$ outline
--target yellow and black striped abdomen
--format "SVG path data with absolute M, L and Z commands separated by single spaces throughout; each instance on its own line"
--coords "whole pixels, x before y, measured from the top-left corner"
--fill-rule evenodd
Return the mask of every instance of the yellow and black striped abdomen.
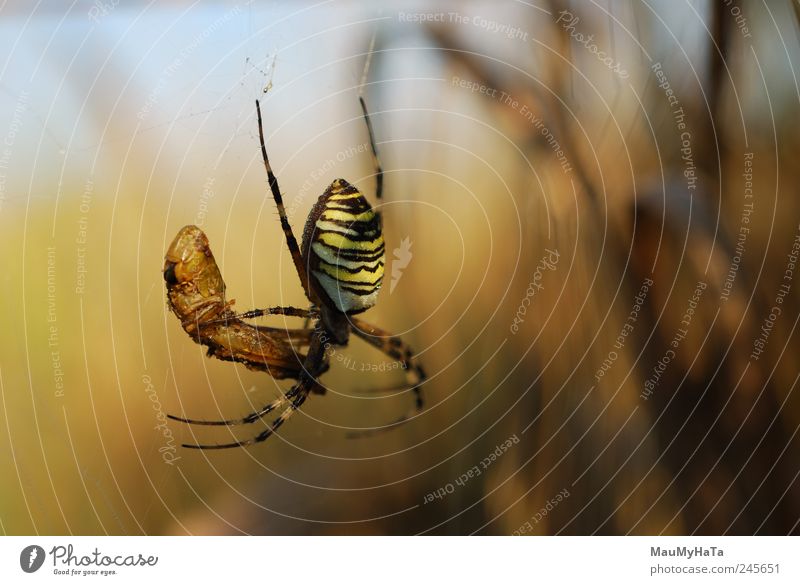
M 307 220 L 303 236 L 302 253 L 309 271 L 311 286 L 321 302 L 343 313 L 357 313 L 370 308 L 376 303 L 384 272 L 385 252 L 380 217 L 374 212 L 364 196 L 353 185 L 342 179 L 337 179 L 331 184 L 312 209 Z

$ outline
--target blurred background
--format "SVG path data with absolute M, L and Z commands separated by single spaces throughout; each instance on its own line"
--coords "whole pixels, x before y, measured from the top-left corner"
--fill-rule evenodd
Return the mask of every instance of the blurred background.
M 4 254 L 0 387 L 4 449 L 0 450 L 0 529 L 9 534 L 797 534 L 800 521 L 798 355 L 800 216 L 798 152 L 798 19 L 790 2 L 387 2 L 158 2 L 11 2 L 0 8 L 0 240 Z M 260 159 L 254 99 L 262 99 L 267 146 L 297 235 L 318 195 L 338 176 L 354 182 L 383 213 L 388 265 L 379 303 L 363 317 L 409 341 L 428 374 L 425 412 L 404 426 L 370 439 L 347 440 L 346 429 L 384 425 L 408 409 L 413 398 L 363 392 L 403 382 L 398 371 L 373 372 L 392 362 L 356 339 L 332 357 L 325 396 L 313 395 L 275 437 L 248 449 L 198 452 L 180 448 L 182 442 L 223 442 L 255 435 L 265 427 L 192 429 L 163 418 L 166 413 L 206 418 L 239 417 L 274 399 L 289 383 L 206 357 L 167 309 L 162 271 L 164 253 L 180 227 L 193 223 L 205 230 L 237 308 L 307 304 L 290 261 Z M 375 39 L 364 87 L 386 176 L 384 198 L 379 204 L 358 97 L 371 40 Z M 298 328 L 302 322 L 275 318 L 259 322 Z

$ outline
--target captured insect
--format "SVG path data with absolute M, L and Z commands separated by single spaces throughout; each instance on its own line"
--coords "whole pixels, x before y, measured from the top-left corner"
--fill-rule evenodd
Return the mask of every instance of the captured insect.
M 257 99 L 256 106 L 260 145 L 269 185 L 298 278 L 311 305 L 309 309 L 274 307 L 235 314 L 225 296 L 225 285 L 204 233 L 197 226 L 187 226 L 181 229 L 166 254 L 164 272 L 170 308 L 180 320 L 185 331 L 197 342 L 208 347 L 208 355 L 220 359 L 242 363 L 251 369 L 267 372 L 276 379 L 293 379 L 297 381 L 284 395 L 242 418 L 226 420 L 199 420 L 169 415 L 171 419 L 190 424 L 228 426 L 251 424 L 261 420 L 274 410 L 285 407 L 282 413 L 266 429 L 250 439 L 222 444 L 184 444 L 191 449 L 220 449 L 246 446 L 266 440 L 303 404 L 310 393 L 325 393 L 317 378 L 330 368 L 326 350 L 332 344 L 346 346 L 352 333 L 400 363 L 406 374 L 407 382 L 404 386 L 380 390 L 389 392 L 411 390 L 415 397 L 414 408 L 384 427 L 353 432 L 349 436 L 367 436 L 403 423 L 423 409 L 422 385 L 426 379 L 425 371 L 415 361 L 411 349 L 400 338 L 354 317 L 375 305 L 384 275 L 385 255 L 381 214 L 374 211 L 363 194 L 345 179 L 336 179 L 327 188 L 310 211 L 299 247 L 287 216 L 277 179 L 272 170 L 266 150 L 260 104 Z M 286 329 L 251 325 L 243 320 L 267 315 L 286 315 L 314 321 L 313 327 Z M 383 177 L 372 126 L 363 97 L 359 98 L 369 138 L 376 179 L 376 198 L 382 198 Z
M 299 351 L 310 344 L 312 328 L 288 329 L 255 326 L 239 319 L 231 308 L 232 303 L 226 300 L 226 286 L 210 248 L 207 237 L 199 227 L 189 225 L 181 229 L 170 246 L 165 256 L 164 277 L 166 281 L 168 304 L 173 313 L 178 317 L 185 331 L 197 342 L 208 347 L 207 355 L 223 360 L 241 363 L 250 369 L 267 372 L 276 379 L 298 379 L 305 356 Z M 308 317 L 310 312 L 302 309 L 284 308 L 280 312 L 285 315 Z

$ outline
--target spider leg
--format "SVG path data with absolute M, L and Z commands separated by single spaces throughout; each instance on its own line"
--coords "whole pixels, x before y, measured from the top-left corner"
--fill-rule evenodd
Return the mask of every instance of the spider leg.
M 260 309 L 255 309 L 238 314 L 237 317 L 244 319 L 254 318 L 269 315 L 281 315 L 306 318 L 307 319 L 311 319 L 316 317 L 317 313 L 311 310 L 292 307 L 270 307 L 272 308 Z
M 224 444 L 182 444 L 186 448 L 206 450 L 213 449 L 225 449 L 249 446 L 264 441 L 272 435 L 303 403 L 309 394 L 309 390 L 306 386 L 306 382 L 304 381 L 297 385 L 297 394 L 291 402 L 288 408 L 272 423 L 270 427 L 253 438 Z
M 378 155 L 377 148 L 372 125 L 363 96 L 359 96 L 360 105 L 362 109 L 368 132 L 372 155 L 373 163 L 375 168 L 376 180 L 376 198 L 381 200 L 383 189 L 383 172 Z
M 252 328 L 259 332 L 290 343 L 295 344 L 300 347 L 309 345 L 312 331 L 310 328 L 289 329 L 252 325 Z
M 351 438 L 371 436 L 390 429 L 411 419 L 423 409 L 424 403 L 421 386 L 427 378 L 423 369 L 413 358 L 413 352 L 409 346 L 398 337 L 372 325 L 351 317 L 352 330 L 359 337 L 388 356 L 401 362 L 409 382 L 405 387 L 388 388 L 388 392 L 411 389 L 415 394 L 415 404 L 414 408 L 394 421 L 384 426 L 371 429 L 365 429 L 348 432 L 347 436 Z
M 325 365 L 325 352 L 320 334 L 314 333 L 308 355 L 303 365 L 303 370 L 300 374 L 298 383 L 293 386 L 285 396 L 283 400 L 290 399 L 289 406 L 282 413 L 267 429 L 250 439 L 223 444 L 183 444 L 185 448 L 200 449 L 224 449 L 248 446 L 264 441 L 275 433 L 275 432 L 290 416 L 296 412 L 305 401 L 308 395 L 318 384 L 316 379 L 320 372 L 324 371 Z M 268 410 L 255 419 L 261 418 Z M 261 410 L 266 410 L 275 402 Z
M 294 265 L 306 296 L 309 297 L 310 293 L 308 275 L 304 269 L 304 265 L 300 248 L 289 223 L 277 180 L 272 170 L 268 157 L 265 144 L 261 111 L 259 101 L 256 100 L 257 117 L 260 142 L 263 160 L 267 173 L 269 185 L 278 210 L 280 221 Z
M 303 329 L 310 329 L 312 317 L 312 312 L 309 312 L 309 314 L 305 316 L 304 320 L 303 321 Z
M 231 426 L 247 424 L 255 422 L 282 405 L 288 400 L 292 400 L 298 391 L 298 387 L 294 386 L 285 394 L 256 411 L 242 418 L 225 420 L 203 420 L 184 418 L 173 415 L 167 414 L 167 418 L 189 424 L 200 425 L 223 426 Z
M 414 387 L 415 397 L 415 403 L 417 410 L 422 410 L 424 403 L 420 387 L 427 378 L 425 371 L 414 359 L 412 349 L 400 337 L 392 335 L 384 330 L 355 318 L 351 316 L 352 329 L 356 335 L 388 356 L 401 362 L 405 370 L 410 386 Z
M 250 319 L 270 315 L 282 315 L 287 316 L 300 317 L 308 319 L 314 318 L 318 315 L 312 310 L 291 307 L 270 307 L 262 309 L 255 309 L 241 313 L 234 313 L 210 320 L 204 322 L 203 325 L 211 325 L 228 322 L 237 319 Z

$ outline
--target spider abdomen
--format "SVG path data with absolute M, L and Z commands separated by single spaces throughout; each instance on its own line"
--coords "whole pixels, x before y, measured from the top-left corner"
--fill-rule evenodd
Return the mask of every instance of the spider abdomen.
M 321 302 L 342 313 L 355 314 L 370 308 L 376 303 L 384 272 L 385 252 L 380 216 L 374 212 L 364 196 L 353 185 L 342 179 L 337 179 L 331 184 L 312 209 L 307 220 L 303 237 L 302 254 L 309 272 L 313 292 L 319 297 Z

